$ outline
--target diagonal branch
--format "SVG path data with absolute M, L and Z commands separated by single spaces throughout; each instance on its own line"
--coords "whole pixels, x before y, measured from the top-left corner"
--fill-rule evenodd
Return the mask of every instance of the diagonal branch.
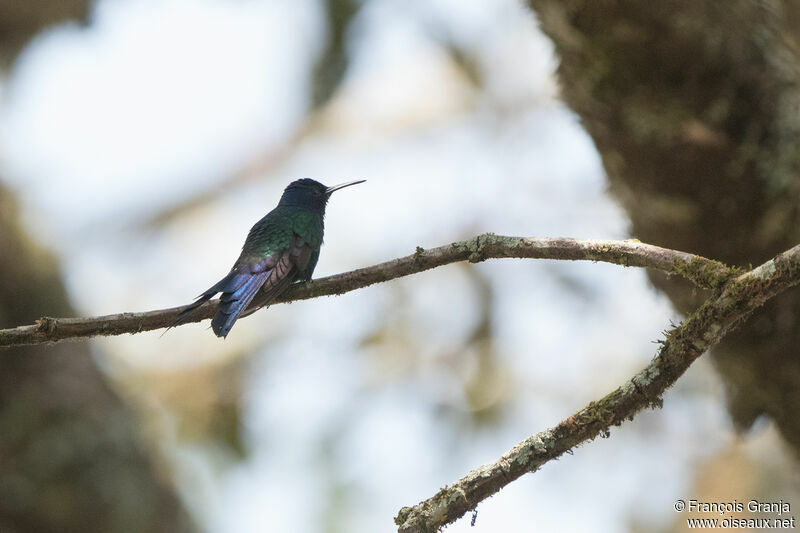
M 692 254 L 663 248 L 631 240 L 622 241 L 508 237 L 485 233 L 471 239 L 427 250 L 418 247 L 414 254 L 376 265 L 292 286 L 274 302 L 279 303 L 340 294 L 459 261 L 479 262 L 491 258 L 524 258 L 599 261 L 627 266 L 646 267 L 683 276 L 702 288 L 718 288 L 738 272 L 721 263 Z M 42 317 L 36 324 L 0 330 L 0 347 L 33 344 L 51 343 L 97 336 L 129 334 L 169 327 L 182 306 L 146 312 L 117 314 L 86 318 L 58 318 Z M 218 301 L 214 300 L 198 308 L 184 322 L 197 322 L 214 316 Z
M 627 382 L 597 402 L 593 402 L 554 427 L 539 433 L 519 443 L 495 462 L 478 468 L 448 487 L 443 488 L 435 495 L 411 508 L 403 507 L 395 519 L 401 533 L 427 533 L 436 531 L 473 509 L 483 500 L 526 473 L 536 471 L 545 463 L 560 456 L 574 447 L 599 435 L 607 436 L 611 426 L 617 426 L 646 407 L 661 406 L 661 396 L 703 352 L 715 345 L 728 333 L 736 328 L 755 310 L 771 298 L 800 282 L 800 244 L 756 268 L 729 280 L 718 294 L 710 298 L 686 320 L 667 334 L 656 356 L 648 366 Z

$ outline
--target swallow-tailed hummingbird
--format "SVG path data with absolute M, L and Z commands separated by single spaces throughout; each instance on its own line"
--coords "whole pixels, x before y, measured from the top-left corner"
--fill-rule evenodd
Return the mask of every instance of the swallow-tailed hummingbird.
M 192 311 L 217 294 L 221 293 L 219 306 L 211 324 L 214 333 L 219 337 L 226 337 L 239 317 L 248 315 L 271 302 L 293 282 L 310 280 L 318 260 L 324 232 L 324 216 L 327 202 L 334 191 L 366 181 L 359 180 L 328 187 L 312 179 L 299 179 L 289 184 L 284 191 L 277 206 L 251 228 L 239 257 L 230 271 L 226 276 L 199 296 L 196 301 L 180 311 L 173 325 L 179 324 Z

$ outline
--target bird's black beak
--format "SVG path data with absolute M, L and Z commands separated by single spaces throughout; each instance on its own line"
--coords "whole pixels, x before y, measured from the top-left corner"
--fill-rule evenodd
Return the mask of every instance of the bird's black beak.
M 363 183 L 367 180 L 358 180 L 344 183 L 329 187 L 324 192 L 328 195 L 332 194 L 333 192 L 346 187 L 358 184 Z

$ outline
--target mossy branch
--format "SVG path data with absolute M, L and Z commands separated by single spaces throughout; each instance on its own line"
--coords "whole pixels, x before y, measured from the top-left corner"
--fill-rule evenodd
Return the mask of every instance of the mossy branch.
M 737 272 L 718 262 L 688 253 L 671 250 L 631 240 L 621 241 L 508 237 L 485 233 L 471 239 L 427 250 L 418 247 L 414 254 L 372 266 L 292 286 L 274 302 L 279 303 L 345 293 L 379 283 L 460 261 L 480 262 L 492 258 L 524 258 L 597 261 L 629 266 L 653 268 L 671 274 L 681 275 L 702 288 L 719 288 Z M 130 334 L 170 327 L 181 307 L 144 312 L 115 314 L 88 318 L 58 318 L 42 317 L 35 324 L 0 330 L 0 347 L 49 343 L 99 336 Z M 215 314 L 218 301 L 214 300 L 200 307 L 185 319 L 182 323 L 196 322 L 210 318 Z
M 590 404 L 552 428 L 541 432 L 519 443 L 494 463 L 479 467 L 451 485 L 440 490 L 437 494 L 413 507 L 403 507 L 395 519 L 401 533 L 434 533 L 474 508 L 483 500 L 526 473 L 534 472 L 547 462 L 571 451 L 573 447 L 600 436 L 608 436 L 611 427 L 619 425 L 645 408 L 661 405 L 661 396 L 703 352 L 715 345 L 728 333 L 737 327 L 755 310 L 771 298 L 800 282 L 800 244 L 752 270 L 728 279 L 719 290 L 681 324 L 668 331 L 653 361 L 635 376 L 600 400 Z

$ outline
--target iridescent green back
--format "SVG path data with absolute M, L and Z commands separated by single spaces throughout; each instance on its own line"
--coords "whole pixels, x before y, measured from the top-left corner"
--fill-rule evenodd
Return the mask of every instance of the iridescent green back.
M 248 235 L 239 260 L 244 262 L 259 261 L 266 257 L 279 255 L 289 248 L 292 242 L 293 234 L 299 235 L 309 246 L 313 251 L 307 268 L 299 274 L 298 279 L 303 280 L 310 279 L 319 257 L 319 250 L 323 241 L 324 223 L 322 214 L 294 206 L 278 206 L 266 215 L 255 224 Z

